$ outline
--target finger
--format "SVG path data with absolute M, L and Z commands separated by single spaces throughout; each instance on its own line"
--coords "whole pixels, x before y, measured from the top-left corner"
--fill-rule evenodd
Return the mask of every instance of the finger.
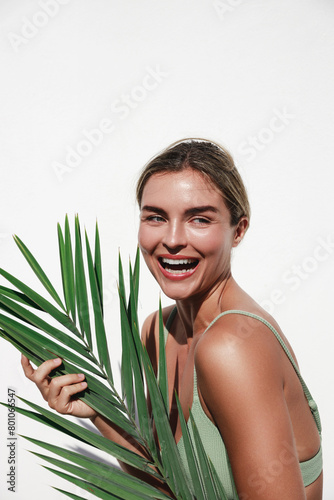
M 71 387 L 83 381 L 85 377 L 84 374 L 68 374 L 62 376 L 56 377 L 49 383 L 48 401 L 50 405 L 54 405 L 56 400 L 58 399 L 62 391 L 65 390 L 65 395 L 67 392 L 67 388 Z M 50 406 L 53 407 L 55 406 Z
M 21 357 L 21 363 L 25 376 L 30 380 L 33 375 L 35 370 L 32 367 L 28 358 L 22 354 Z
M 62 359 L 60 358 L 54 358 L 56 359 L 51 359 L 44 362 L 36 369 L 32 375 L 31 381 L 32 380 L 38 385 L 36 386 L 42 385 L 44 384 L 46 379 L 48 379 L 49 376 L 52 371 L 53 370 L 62 364 Z
M 87 383 L 85 381 L 78 383 L 63 387 L 63 388 L 55 405 L 54 409 L 61 413 L 71 414 L 73 410 L 73 403 L 72 398 L 76 395 L 81 392 L 87 387 Z

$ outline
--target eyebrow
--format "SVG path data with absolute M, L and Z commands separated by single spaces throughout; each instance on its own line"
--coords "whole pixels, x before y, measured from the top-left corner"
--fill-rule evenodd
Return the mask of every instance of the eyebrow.
M 185 212 L 186 215 L 194 215 L 205 212 L 210 212 L 217 213 L 218 209 L 217 208 L 210 205 L 203 205 L 205 206 L 194 207 L 187 209 Z M 147 205 L 144 205 L 141 210 L 144 211 L 148 211 L 158 213 L 165 216 L 167 215 L 167 212 L 161 208 Z

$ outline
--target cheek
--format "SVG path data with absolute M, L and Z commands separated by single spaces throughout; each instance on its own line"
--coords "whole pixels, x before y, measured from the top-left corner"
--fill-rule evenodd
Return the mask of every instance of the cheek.
M 138 237 L 138 243 L 140 248 L 144 255 L 151 252 L 155 247 L 157 243 L 157 237 L 156 233 L 151 230 L 151 229 L 144 226 L 140 226 L 139 228 Z
M 229 238 L 227 235 L 223 235 L 218 231 L 213 230 L 200 234 L 202 235 L 196 237 L 196 244 L 197 250 L 205 256 L 214 259 L 216 258 L 219 261 L 228 259 L 230 255 L 231 251 L 231 243 Z
M 213 249 L 222 244 L 222 239 L 219 229 L 218 231 L 213 227 L 204 229 L 192 228 L 188 229 L 188 239 L 193 242 L 194 247 L 197 243 L 197 246 L 203 248 L 206 252 L 210 250 L 211 247 Z

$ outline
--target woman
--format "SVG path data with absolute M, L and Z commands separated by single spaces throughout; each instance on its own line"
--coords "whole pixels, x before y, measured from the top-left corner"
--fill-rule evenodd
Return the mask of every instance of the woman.
M 164 309 L 163 314 L 166 330 L 166 350 L 171 424 L 182 459 L 187 466 L 174 395 L 176 389 L 187 421 L 191 408 L 207 452 L 215 466 L 229 498 L 233 499 L 232 484 L 234 480 L 240 500 L 306 500 L 322 500 L 322 466 L 319 417 L 316 406 L 299 374 L 293 352 L 275 320 L 238 286 L 231 274 L 231 251 L 243 239 L 249 223 L 249 206 L 245 188 L 229 154 L 217 144 L 201 140 L 185 140 L 171 146 L 147 164 L 138 182 L 137 195 L 140 211 L 139 244 L 146 264 L 166 295 L 175 300 L 175 305 Z M 46 361 L 35 371 L 25 357 L 22 362 L 26 376 L 35 382 L 51 407 L 62 413 L 91 418 L 103 435 L 141 454 L 117 429 L 74 396 L 87 386 L 81 375 L 67 375 L 51 380 L 47 377 L 52 369 L 61 363 L 61 359 Z M 142 337 L 156 370 L 158 362 L 158 313 L 154 313 L 144 321 Z

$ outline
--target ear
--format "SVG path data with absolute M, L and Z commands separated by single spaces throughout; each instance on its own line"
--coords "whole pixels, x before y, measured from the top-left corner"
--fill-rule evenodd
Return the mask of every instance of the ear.
M 235 247 L 240 243 L 244 236 L 248 227 L 249 223 L 248 218 L 244 215 L 239 221 L 235 229 L 233 244 L 232 246 Z

